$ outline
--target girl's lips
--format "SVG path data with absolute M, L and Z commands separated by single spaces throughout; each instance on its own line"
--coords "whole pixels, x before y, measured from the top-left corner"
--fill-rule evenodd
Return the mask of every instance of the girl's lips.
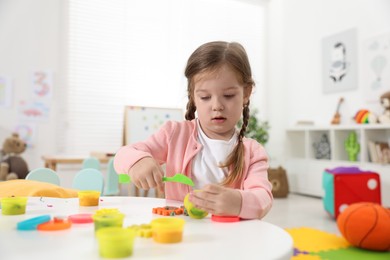
M 217 118 L 212 118 L 212 120 L 213 122 L 222 123 L 227 119 L 223 117 L 215 117 Z

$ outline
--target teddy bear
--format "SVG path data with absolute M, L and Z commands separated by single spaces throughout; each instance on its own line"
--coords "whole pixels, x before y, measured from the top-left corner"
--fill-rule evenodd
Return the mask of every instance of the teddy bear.
M 26 143 L 21 139 L 17 133 L 13 133 L 11 137 L 7 138 L 4 142 L 1 152 L 3 156 L 0 162 L 0 180 L 24 179 L 29 172 L 27 163 L 23 158 L 18 156 L 25 151 L 26 147 Z
M 384 124 L 385 123 L 390 123 L 390 91 L 386 92 L 384 94 L 380 96 L 380 100 L 381 104 L 385 110 L 384 111 L 382 115 L 380 115 L 378 119 L 380 123 Z

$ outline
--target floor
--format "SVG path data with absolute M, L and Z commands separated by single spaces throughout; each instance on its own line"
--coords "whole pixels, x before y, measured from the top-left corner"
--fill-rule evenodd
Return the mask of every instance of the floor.
M 324 210 L 322 200 L 321 198 L 306 196 L 290 193 L 287 198 L 275 198 L 273 206 L 270 212 L 262 219 L 268 222 L 283 228 L 310 227 L 331 233 L 340 235 L 336 221 L 328 215 L 328 213 Z

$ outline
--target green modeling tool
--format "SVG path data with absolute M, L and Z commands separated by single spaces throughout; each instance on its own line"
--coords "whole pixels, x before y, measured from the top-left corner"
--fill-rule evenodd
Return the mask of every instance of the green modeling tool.
M 165 175 L 162 179 L 163 182 L 176 182 L 191 186 L 194 186 L 194 184 L 192 180 L 188 177 L 183 174 L 179 173 L 178 173 L 171 177 L 165 177 Z M 119 174 L 119 183 L 130 183 L 131 181 L 130 176 L 126 174 Z

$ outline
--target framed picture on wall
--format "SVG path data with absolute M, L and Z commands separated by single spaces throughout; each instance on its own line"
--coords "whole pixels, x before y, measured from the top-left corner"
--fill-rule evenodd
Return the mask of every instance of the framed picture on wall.
M 137 106 L 125 106 L 125 112 L 123 138 L 123 145 L 132 144 L 136 142 L 145 140 L 159 129 L 165 122 L 170 121 L 184 121 L 184 114 L 182 109 L 172 108 L 145 107 Z
M 363 70 L 363 81 L 362 81 L 366 99 L 370 103 L 378 103 L 381 95 L 387 91 L 390 91 L 390 33 L 380 35 L 366 40 L 364 45 L 363 54 L 363 60 L 362 64 Z
M 328 93 L 344 91 L 356 89 L 358 85 L 358 74 L 357 76 L 358 69 L 357 46 L 357 29 L 350 29 L 324 38 L 322 42 L 322 69 L 323 89 L 323 93 Z

